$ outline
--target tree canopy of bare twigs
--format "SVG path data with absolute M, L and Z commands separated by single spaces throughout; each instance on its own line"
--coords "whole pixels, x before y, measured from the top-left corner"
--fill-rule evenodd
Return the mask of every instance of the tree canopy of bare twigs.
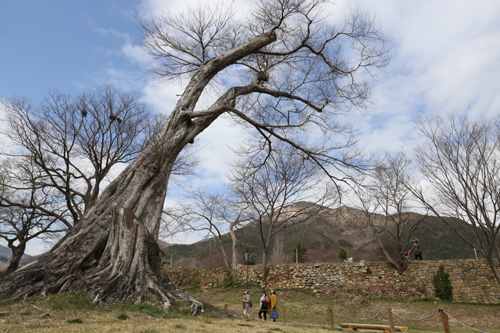
M 500 274 L 497 267 L 500 254 L 499 242 L 500 222 L 500 121 L 499 117 L 480 120 L 472 120 L 456 114 L 449 114 L 443 117 L 429 117 L 421 120 L 419 129 L 425 138 L 425 142 L 417 148 L 417 160 L 420 165 L 420 169 L 427 182 L 426 186 L 414 192 L 421 201 L 446 224 L 446 216 L 458 218 L 470 224 L 471 228 L 466 228 L 472 237 L 473 242 L 462 236 L 461 232 L 456 232 L 466 243 L 475 248 L 486 258 L 496 278 L 500 283 Z
M 259 232 L 257 236 L 261 240 L 263 247 L 263 273 L 262 280 L 265 285 L 268 273 L 268 257 L 271 243 L 277 234 L 289 227 L 308 221 L 328 207 L 336 203 L 339 196 L 337 192 L 332 190 L 332 186 L 323 185 L 319 167 L 305 155 L 298 153 L 291 147 L 277 143 L 270 155 L 263 151 L 256 155 L 247 154 L 236 166 L 231 176 L 231 187 L 241 202 L 245 202 L 249 207 L 250 223 L 257 223 Z
M 6 242 L 12 253 L 10 262 L 5 273 L 10 274 L 18 268 L 22 257 L 25 251 L 27 243 L 34 238 L 41 237 L 60 232 L 63 229 L 56 218 L 44 214 L 44 210 L 51 210 L 56 209 L 51 197 L 47 196 L 47 193 L 33 187 L 31 191 L 21 191 L 13 192 L 2 186 L 1 191 L 1 198 L 8 198 L 12 201 L 20 202 L 23 205 L 17 206 L 4 205 L 0 201 L 0 237 Z M 4 169 L 5 163 L 0 166 L 0 177 L 4 180 L 8 177 L 8 173 Z M 41 209 L 32 208 L 31 202 L 36 202 Z
M 120 92 L 109 86 L 103 89 L 85 93 L 75 98 L 55 92 L 50 94 L 40 105 L 34 105 L 25 99 L 13 99 L 5 101 L 7 127 L 4 132 L 16 146 L 14 150 L 1 152 L 12 160 L 8 181 L 1 184 L 12 191 L 42 191 L 59 203 L 58 209 L 47 210 L 41 207 L 37 200 L 31 200 L 27 206 L 10 198 L 2 198 L 3 205 L 31 208 L 56 219 L 70 229 L 76 225 L 84 214 L 95 202 L 101 190 L 102 184 L 112 167 L 120 163 L 128 163 L 142 150 L 145 139 L 145 129 L 154 130 L 151 126 L 150 114 L 134 95 Z
M 351 126 L 343 121 L 353 107 L 362 107 L 369 96 L 371 83 L 377 70 L 387 63 L 387 43 L 374 21 L 356 11 L 344 21 L 329 18 L 329 2 L 320 0 L 263 0 L 254 4 L 253 11 L 246 13 L 244 22 L 223 7 L 193 10 L 181 15 L 165 15 L 143 20 L 144 43 L 157 61 L 156 71 L 163 79 L 181 79 L 187 85 L 166 122 L 152 141 L 134 160 L 101 194 L 92 208 L 86 211 L 78 226 L 49 253 L 25 269 L 13 273 L 14 279 L 0 283 L 0 296 L 11 296 L 14 289 L 17 298 L 49 292 L 72 291 L 93 291 L 95 303 L 128 299 L 145 303 L 153 293 L 163 309 L 168 310 L 172 300 L 191 302 L 195 314 L 201 307 L 201 303 L 184 293 L 177 291 L 161 273 L 161 262 L 157 243 L 163 206 L 172 169 L 181 151 L 221 115 L 231 116 L 240 124 L 246 125 L 261 137 L 270 157 L 276 141 L 280 141 L 297 150 L 299 156 L 314 163 L 334 181 L 344 180 L 352 172 L 366 166 L 355 149 Z M 69 270 L 57 269 L 63 261 Z M 44 274 L 33 274 L 43 268 Z M 201 100 L 208 106 L 201 108 Z
M 216 193 L 206 190 L 196 189 L 188 190 L 187 197 L 184 201 L 175 207 L 172 207 L 165 212 L 165 228 L 168 234 L 174 229 L 173 233 L 194 231 L 201 232 L 206 232 L 206 238 L 212 238 L 216 242 L 218 246 L 225 265 L 228 271 L 238 267 L 238 257 L 237 248 L 238 240 L 235 232 L 237 228 L 246 223 L 248 219 L 247 212 L 248 205 L 237 201 L 232 197 L 230 193 Z M 228 231 L 231 237 L 231 260 L 229 259 L 224 246 L 223 237 Z
M 247 125 L 270 144 L 270 138 L 275 138 L 285 142 L 308 155 L 333 179 L 343 179 L 346 170 L 367 167 L 355 145 L 352 125 L 342 120 L 354 106 L 362 107 L 370 94 L 370 84 L 377 69 L 387 63 L 387 41 L 373 20 L 358 12 L 340 22 L 333 23 L 328 16 L 330 8 L 328 1 L 309 1 L 281 0 L 277 1 L 261 1 L 254 12 L 246 22 L 233 21 L 233 8 L 218 7 L 210 9 L 204 6 L 184 15 L 165 15 L 143 22 L 146 46 L 158 61 L 155 70 L 162 78 L 173 79 L 192 77 L 191 82 L 201 86 L 218 82 L 230 82 L 233 86 L 226 90 L 212 106 L 202 110 L 194 110 L 199 97 L 185 105 L 179 105 L 181 111 L 198 126 L 223 114 L 228 114 L 241 124 Z M 260 40 L 264 43 L 258 50 L 250 51 L 250 45 L 244 41 L 256 42 Z M 200 74 L 211 69 L 202 83 Z M 222 64 L 227 59 L 227 66 Z
M 377 166 L 364 180 L 361 186 L 353 188 L 366 218 L 367 224 L 373 231 L 379 246 L 389 263 L 401 273 L 407 268 L 405 253 L 416 229 L 425 218 L 426 214 L 419 215 L 411 213 L 416 206 L 417 201 L 411 190 L 415 185 L 410 172 L 412 165 L 412 160 L 402 152 L 392 156 L 388 156 L 382 161 Z

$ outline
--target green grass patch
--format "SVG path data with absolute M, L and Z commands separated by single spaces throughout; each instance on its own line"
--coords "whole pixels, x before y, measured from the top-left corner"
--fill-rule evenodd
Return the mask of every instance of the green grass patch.
M 442 332 L 442 327 L 436 320 L 410 321 L 406 318 L 424 317 L 436 313 L 438 306 L 444 305 L 447 311 L 456 318 L 477 330 L 491 332 L 500 330 L 500 319 L 496 314 L 500 309 L 500 304 L 445 302 L 432 298 L 411 300 L 382 298 L 373 299 L 360 305 L 352 304 L 351 299 L 337 298 L 330 296 L 317 296 L 308 289 L 283 289 L 277 290 L 280 318 L 277 323 L 258 321 L 256 308 L 260 294 L 260 288 L 251 288 L 251 296 L 254 303 L 250 321 L 242 320 L 241 307 L 242 288 L 232 288 L 200 290 L 192 295 L 206 303 L 205 312 L 196 317 L 192 317 L 190 307 L 185 303 L 173 302 L 168 315 L 153 304 L 135 304 L 128 302 L 107 305 L 105 308 L 90 304 L 91 296 L 76 294 L 58 295 L 6 304 L 0 302 L 0 312 L 9 313 L 0 318 L 2 330 L 16 332 L 44 332 L 65 331 L 142 332 L 162 332 L 215 331 L 223 333 L 238 331 L 244 333 L 251 333 L 260 330 L 264 332 L 288 331 L 307 333 L 322 331 L 346 331 L 329 328 L 328 308 L 333 309 L 335 322 L 349 322 L 382 323 L 386 320 L 386 308 L 391 307 L 397 316 L 398 326 L 409 326 L 412 332 Z M 468 329 L 454 326 L 453 331 L 457 333 L 468 333 Z M 226 308 L 228 312 L 235 314 L 237 318 L 227 318 L 226 312 L 217 310 Z M 287 326 L 281 325 L 285 306 Z M 46 312 L 52 315 L 46 319 L 41 319 Z
M 70 308 L 77 310 L 96 310 L 100 308 L 91 302 L 91 294 L 75 293 L 68 293 L 70 294 L 56 295 L 52 295 L 48 297 L 47 304 L 51 310 L 61 310 L 65 309 Z
M 39 330 L 41 329 L 50 327 L 49 325 L 37 324 L 29 324 L 24 327 L 31 330 Z
M 420 298 L 413 301 L 414 302 L 428 303 L 432 303 L 438 301 L 434 298 L 430 297 L 422 297 L 424 298 Z M 442 303 L 444 302 L 440 300 L 440 303 Z
M 316 296 L 312 289 L 308 288 L 291 288 L 286 290 L 289 291 L 293 293 L 299 293 L 303 295 L 312 296 Z
M 367 300 L 377 302 L 391 302 L 404 303 L 409 302 L 409 300 L 398 298 L 393 298 L 382 296 L 378 296 L 380 297 L 366 297 Z M 433 301 L 435 300 L 433 299 L 432 299 Z
M 83 322 L 83 320 L 79 318 L 74 318 L 76 319 L 71 319 L 67 321 L 68 323 L 73 324 L 82 324 Z
M 154 305 L 148 303 L 142 304 L 135 304 L 129 301 L 127 301 L 120 304 L 116 304 L 112 307 L 123 311 L 127 311 L 136 313 L 149 316 L 156 318 L 167 318 L 167 315 L 160 309 Z
M 125 314 L 120 314 L 117 318 L 121 320 L 126 320 L 130 318 Z
M 173 328 L 178 329 L 186 330 L 186 325 L 182 324 L 175 324 L 173 327 Z

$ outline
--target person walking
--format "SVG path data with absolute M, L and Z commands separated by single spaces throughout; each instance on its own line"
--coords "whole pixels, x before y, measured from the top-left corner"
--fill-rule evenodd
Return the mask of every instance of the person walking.
M 245 290 L 242 302 L 243 304 L 243 312 L 244 316 L 248 319 L 250 318 L 250 314 L 251 302 L 249 292 L 248 290 Z
M 278 313 L 277 301 L 277 297 L 276 293 L 274 289 L 271 290 L 270 301 L 270 311 Z M 274 322 L 276 322 L 276 318 L 274 318 L 273 317 L 271 313 L 270 317 L 273 318 L 273 323 Z
M 267 319 L 267 313 L 269 309 L 269 299 L 267 295 L 265 290 L 262 290 L 261 295 L 262 295 L 260 299 L 260 309 L 258 314 L 260 319 L 268 320 Z M 263 314 L 263 318 L 262 316 Z

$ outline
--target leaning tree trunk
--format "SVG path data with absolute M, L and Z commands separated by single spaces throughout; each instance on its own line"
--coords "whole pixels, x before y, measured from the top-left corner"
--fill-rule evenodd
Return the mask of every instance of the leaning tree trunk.
M 408 267 L 408 263 L 404 255 L 403 251 L 401 251 L 401 247 L 399 243 L 398 246 L 398 258 L 394 258 L 388 251 L 384 245 L 381 239 L 380 235 L 374 227 L 373 229 L 374 233 L 378 244 L 384 255 L 389 264 L 395 268 L 398 272 L 399 274 L 403 274 L 403 273 L 406 269 Z
M 91 292 L 96 303 L 112 301 L 131 300 L 135 302 L 144 302 L 150 294 L 156 295 L 162 307 L 167 310 L 172 299 L 191 303 L 195 313 L 201 309 L 201 303 L 187 294 L 180 292 L 161 272 L 160 252 L 157 242 L 162 210 L 170 174 L 175 161 L 181 150 L 225 111 L 232 108 L 238 95 L 255 92 L 256 87 L 253 83 L 247 86 L 230 88 L 206 112 L 193 112 L 204 89 L 216 74 L 240 59 L 275 41 L 277 36 L 272 32 L 258 36 L 201 65 L 190 81 L 172 113 L 160 132 L 148 146 L 101 194 L 95 204 L 87 211 L 78 224 L 50 251 L 44 254 L 36 261 L 5 277 L 0 280 L 0 298 L 17 300 L 29 297 L 69 291 Z
M 221 255 L 223 259 L 224 265 L 226 269 L 227 273 L 231 271 L 231 266 L 230 266 L 228 257 L 224 247 L 224 245 L 221 238 L 218 236 L 214 236 L 218 244 L 219 248 L 221 252 Z
M 173 117 L 164 127 L 163 131 L 133 163 L 103 191 L 98 203 L 89 210 L 79 224 L 72 230 L 50 251 L 44 254 L 35 262 L 3 278 L 0 283 L 0 297 L 17 300 L 29 297 L 69 291 L 91 292 L 96 303 L 127 300 L 138 302 L 145 302 L 151 294 L 155 295 L 163 309 L 168 310 L 171 300 L 183 300 L 191 303 L 197 312 L 201 307 L 201 303 L 184 293 L 179 292 L 175 287 L 162 273 L 160 250 L 157 243 L 160 219 L 171 169 L 178 154 L 191 138 L 188 124 Z

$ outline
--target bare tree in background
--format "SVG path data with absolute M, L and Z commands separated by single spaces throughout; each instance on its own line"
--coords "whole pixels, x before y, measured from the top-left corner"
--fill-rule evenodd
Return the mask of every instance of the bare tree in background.
M 186 232 L 190 231 L 207 232 L 206 238 L 211 238 L 215 240 L 220 250 L 226 269 L 229 271 L 238 267 L 238 257 L 237 248 L 238 240 L 235 233 L 236 228 L 247 222 L 248 218 L 246 215 L 247 205 L 239 203 L 232 199 L 230 194 L 217 194 L 211 193 L 205 190 L 196 189 L 189 192 L 189 197 L 176 207 L 171 209 L 166 213 L 167 217 L 166 226 L 168 227 L 174 225 L 177 232 Z M 223 237 L 228 231 L 231 237 L 231 261 L 228 257 L 224 248 Z
M 276 237 L 274 241 L 274 243 L 269 263 L 277 265 L 278 264 L 282 264 L 287 262 L 289 258 L 285 250 L 285 245 L 282 237 Z
M 431 117 L 421 120 L 419 129 L 427 141 L 417 148 L 417 159 L 422 173 L 428 183 L 426 187 L 415 192 L 419 199 L 436 215 L 451 228 L 468 244 L 485 257 L 496 279 L 500 282 L 500 274 L 498 270 L 500 218 L 500 121 L 498 117 L 475 121 L 456 114 L 450 114 L 444 117 Z M 473 242 L 462 236 L 465 229 L 456 230 L 454 225 L 449 223 L 445 217 L 453 217 L 469 223 L 471 228 L 464 228 L 472 235 Z
M 304 155 L 287 145 L 276 143 L 273 147 L 273 151 L 269 154 L 265 151 L 255 154 L 244 153 L 247 157 L 242 159 L 236 166 L 230 178 L 233 190 L 242 202 L 248 203 L 250 210 L 250 223 L 257 223 L 259 232 L 257 236 L 261 240 L 263 247 L 262 259 L 263 269 L 262 283 L 265 284 L 269 272 L 268 267 L 270 245 L 275 236 L 287 228 L 303 223 L 313 218 L 328 207 L 337 202 L 338 194 L 328 186 L 322 185 L 322 179 L 319 166 Z
M 15 206 L 7 205 L 0 199 L 0 238 L 4 239 L 12 253 L 11 259 L 6 271 L 7 274 L 14 272 L 19 266 L 21 260 L 25 252 L 26 246 L 29 241 L 38 237 L 60 232 L 65 227 L 60 224 L 56 218 L 44 214 L 45 210 L 57 211 L 51 196 L 47 196 L 47 192 L 45 192 L 33 185 L 31 191 L 12 191 L 3 187 L 0 189 L 2 198 L 7 197 L 20 204 Z M 7 163 L 5 160 L 1 166 L 0 177 L 4 180 L 9 177 Z M 33 208 L 32 202 L 37 202 L 38 209 Z M 29 173 L 33 170 L 25 170 Z M 32 181 L 35 182 L 35 177 Z
M 142 150 L 145 139 L 146 128 L 154 131 L 158 126 L 151 126 L 150 114 L 134 95 L 122 93 L 111 87 L 107 87 L 103 89 L 85 93 L 75 98 L 57 93 L 52 93 L 38 106 L 33 105 L 25 99 L 14 99 L 5 101 L 6 121 L 5 135 L 16 145 L 14 150 L 1 152 L 15 161 L 16 167 L 10 170 L 10 182 L 3 182 L 2 186 L 13 191 L 30 191 L 42 189 L 59 201 L 59 207 L 54 212 L 43 208 L 35 201 L 30 201 L 31 208 L 58 220 L 70 229 L 77 225 L 84 214 L 95 202 L 112 167 L 120 163 L 128 163 Z M 24 207 L 24 203 L 14 201 L 10 198 L 0 198 L 12 207 Z M 32 178 L 35 171 L 37 178 Z
M 329 18 L 329 7 L 327 1 L 263 0 L 244 16 L 249 19 L 244 23 L 228 8 L 200 8 L 177 15 L 163 15 L 143 22 L 146 46 L 158 62 L 157 72 L 163 79 L 184 79 L 187 85 L 165 124 L 153 140 L 139 155 L 102 193 L 77 226 L 48 253 L 29 266 L 11 274 L 12 278 L 0 280 L 0 297 L 21 299 L 25 297 L 65 291 L 92 292 L 95 303 L 126 300 L 145 303 L 154 294 L 163 309 L 168 310 L 172 300 L 191 302 L 195 313 L 201 309 L 201 302 L 180 291 L 162 274 L 160 250 L 157 244 L 163 205 L 172 169 L 180 152 L 217 119 L 223 115 L 233 117 L 237 124 L 247 125 L 254 133 L 265 138 L 270 150 L 270 137 L 284 142 L 315 162 L 333 181 L 344 181 L 352 172 L 366 166 L 353 146 L 355 142 L 350 126 L 343 123 L 353 106 L 363 106 L 368 97 L 375 70 L 387 63 L 385 40 L 373 21 L 356 12 L 345 21 L 333 22 Z M 199 102 L 203 95 L 207 107 L 202 108 Z
M 414 209 L 417 202 L 410 189 L 414 184 L 409 172 L 412 162 L 403 152 L 396 155 L 389 156 L 376 167 L 365 179 L 362 186 L 358 187 L 354 190 L 366 218 L 367 224 L 373 231 L 379 246 L 388 262 L 402 274 L 407 266 L 407 260 L 405 254 L 407 247 L 419 225 L 425 218 L 427 214 L 421 215 L 411 213 Z

